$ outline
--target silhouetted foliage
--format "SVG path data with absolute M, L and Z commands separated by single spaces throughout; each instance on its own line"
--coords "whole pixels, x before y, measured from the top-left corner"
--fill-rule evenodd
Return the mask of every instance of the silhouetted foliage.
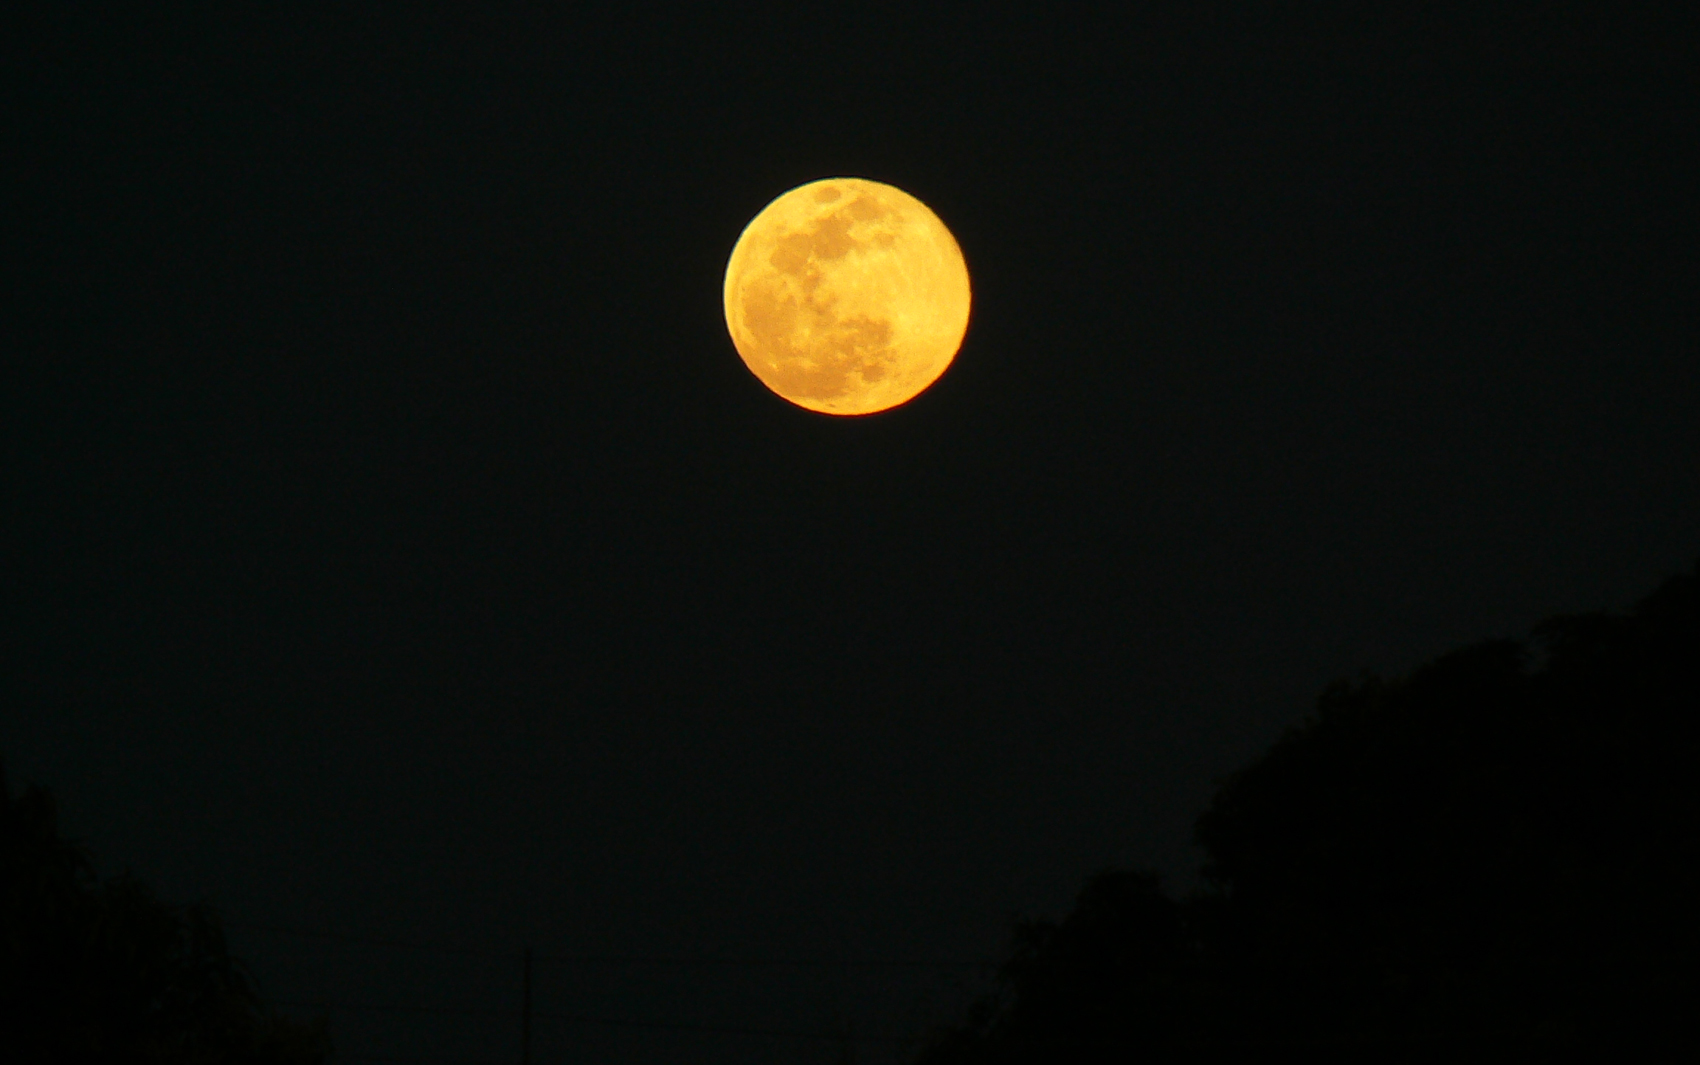
M 1321 696 L 1315 714 L 1226 782 L 1197 824 L 1208 888 L 1179 903 L 1162 897 L 1149 876 L 1106 873 L 1093 879 L 1063 923 L 1020 926 L 999 996 L 981 1002 L 967 1025 L 940 1036 L 921 1056 L 925 1065 L 1120 1060 L 1262 1061 L 1297 1051 L 1334 1060 L 1480 1060 L 1590 1052 L 1618 1061 L 1674 1060 L 1681 1023 L 1700 991 L 1693 964 L 1700 937 L 1689 890 L 1700 861 L 1700 751 L 1693 719 L 1700 704 L 1700 578 L 1687 574 L 1670 580 L 1628 614 L 1563 617 L 1538 625 L 1529 644 L 1498 640 L 1452 652 L 1396 682 L 1371 677 L 1334 684 Z
M 1185 1022 L 1196 978 L 1194 953 L 1182 907 L 1162 892 L 1155 874 L 1106 870 L 1087 881 L 1071 913 L 1061 922 L 1027 921 L 1017 925 L 1010 957 L 1002 967 L 1003 995 L 981 1003 L 968 1027 L 946 1034 L 930 1051 L 929 1063 L 1034 1061 L 1089 1062 L 1124 1060 L 1130 1034 L 1146 1045 L 1171 1042 Z
M 100 880 L 83 850 L 59 837 L 54 803 L 48 793 L 31 785 L 14 798 L 0 766 L 0 1028 L 0 1057 L 7 1061 L 70 1063 L 142 1062 L 249 1065 L 312 1065 L 326 1060 L 330 1047 L 322 1024 L 310 1025 L 275 1016 L 265 1009 L 252 984 L 229 954 L 215 913 L 205 905 L 177 907 L 156 900 L 144 883 L 127 874 Z

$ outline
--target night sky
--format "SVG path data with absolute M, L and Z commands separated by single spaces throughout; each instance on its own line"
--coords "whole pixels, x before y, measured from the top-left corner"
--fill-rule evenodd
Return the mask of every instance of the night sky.
M 1218 780 L 1266 748 L 1334 677 L 1406 671 L 1438 653 L 1564 612 L 1625 607 L 1700 556 L 1700 314 L 1693 27 L 1535 7 L 1315 4 L 1281 15 L 1196 3 L 1033 10 L 796 6 L 682 17 L 491 2 L 302 5 L 129 18 L 77 3 L 7 20 L 5 74 L 1 751 L 12 779 L 47 785 L 104 872 L 130 866 L 171 900 L 211 899 L 272 999 L 517 1010 L 521 950 L 624 958 L 973 961 L 999 955 L 1013 914 L 1060 915 L 1087 874 L 1109 865 L 1153 866 L 1184 891 L 1197 864 L 1189 833 Z M 721 271 L 743 225 L 781 191 L 834 174 L 893 183 L 927 203 L 956 234 L 974 282 L 974 317 L 954 367 L 909 405 L 843 420 L 786 405 L 745 370 L 721 318 Z M 550 963 L 538 965 L 537 1010 L 605 1019 L 908 1035 L 956 1015 L 975 978 L 923 969 Z M 822 1062 L 840 1051 L 828 1041 L 550 1021 L 535 1030 L 535 1062 Z M 516 1061 L 515 1019 L 338 1009 L 330 1017 L 342 1059 L 437 1053 Z M 467 955 L 281 934 L 276 928 L 466 948 Z M 899 1048 L 870 1043 L 859 1062 L 896 1060 Z

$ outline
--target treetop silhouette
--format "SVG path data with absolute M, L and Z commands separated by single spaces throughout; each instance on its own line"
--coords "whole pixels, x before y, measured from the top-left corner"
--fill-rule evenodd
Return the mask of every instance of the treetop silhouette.
M 926 1065 L 1144 1058 L 1175 1061 L 1258 1060 L 1302 1048 L 1313 1056 L 1349 1058 L 1372 1051 L 1380 1060 L 1486 1059 L 1518 1052 L 1571 1053 L 1584 1046 L 1623 1060 L 1655 1060 L 1677 1046 L 1678 1026 L 1699 990 L 1692 964 L 1700 941 L 1688 885 L 1700 860 L 1700 750 L 1693 718 L 1700 703 L 1700 576 L 1674 576 L 1627 614 L 1595 613 L 1549 619 L 1527 641 L 1495 640 L 1452 651 L 1398 680 L 1367 676 L 1329 686 L 1310 717 L 1223 783 L 1196 826 L 1206 887 L 1183 901 L 1164 898 L 1149 875 L 1110 872 L 1092 879 L 1065 920 L 1019 925 L 999 995 L 980 1002 L 967 1024 L 941 1035 L 921 1056 Z
M 0 1022 L 0 1056 L 9 1061 L 66 1063 L 163 1062 L 215 1065 L 319 1065 L 331 1052 L 323 1023 L 306 1024 L 267 1011 L 252 982 L 228 950 L 217 915 L 208 905 L 172 906 L 157 900 L 143 882 L 127 873 L 101 880 L 84 850 L 59 836 L 55 803 L 45 790 L 30 785 L 14 798 L 0 764 Z

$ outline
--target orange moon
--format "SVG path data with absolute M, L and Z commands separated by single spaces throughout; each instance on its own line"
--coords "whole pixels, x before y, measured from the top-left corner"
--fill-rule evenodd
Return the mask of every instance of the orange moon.
M 800 407 L 833 415 L 867 415 L 905 403 L 936 381 L 953 361 L 966 332 L 970 306 L 970 285 L 964 258 L 952 234 L 928 207 L 899 188 L 859 178 L 828 178 L 793 188 L 767 205 L 745 228 L 733 250 L 723 282 L 725 318 L 733 343 L 746 365 L 770 390 Z

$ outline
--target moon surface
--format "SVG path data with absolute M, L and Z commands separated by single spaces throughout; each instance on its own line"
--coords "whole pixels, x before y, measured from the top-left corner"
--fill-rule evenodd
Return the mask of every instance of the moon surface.
M 806 409 L 834 415 L 861 415 L 888 409 L 908 401 L 935 382 L 953 360 L 966 333 L 970 304 L 969 278 L 961 250 L 945 225 L 920 201 L 893 186 L 858 178 L 827 178 L 792 189 L 768 204 L 745 228 L 731 254 L 724 281 L 724 313 L 734 345 L 749 369 L 774 393 Z

